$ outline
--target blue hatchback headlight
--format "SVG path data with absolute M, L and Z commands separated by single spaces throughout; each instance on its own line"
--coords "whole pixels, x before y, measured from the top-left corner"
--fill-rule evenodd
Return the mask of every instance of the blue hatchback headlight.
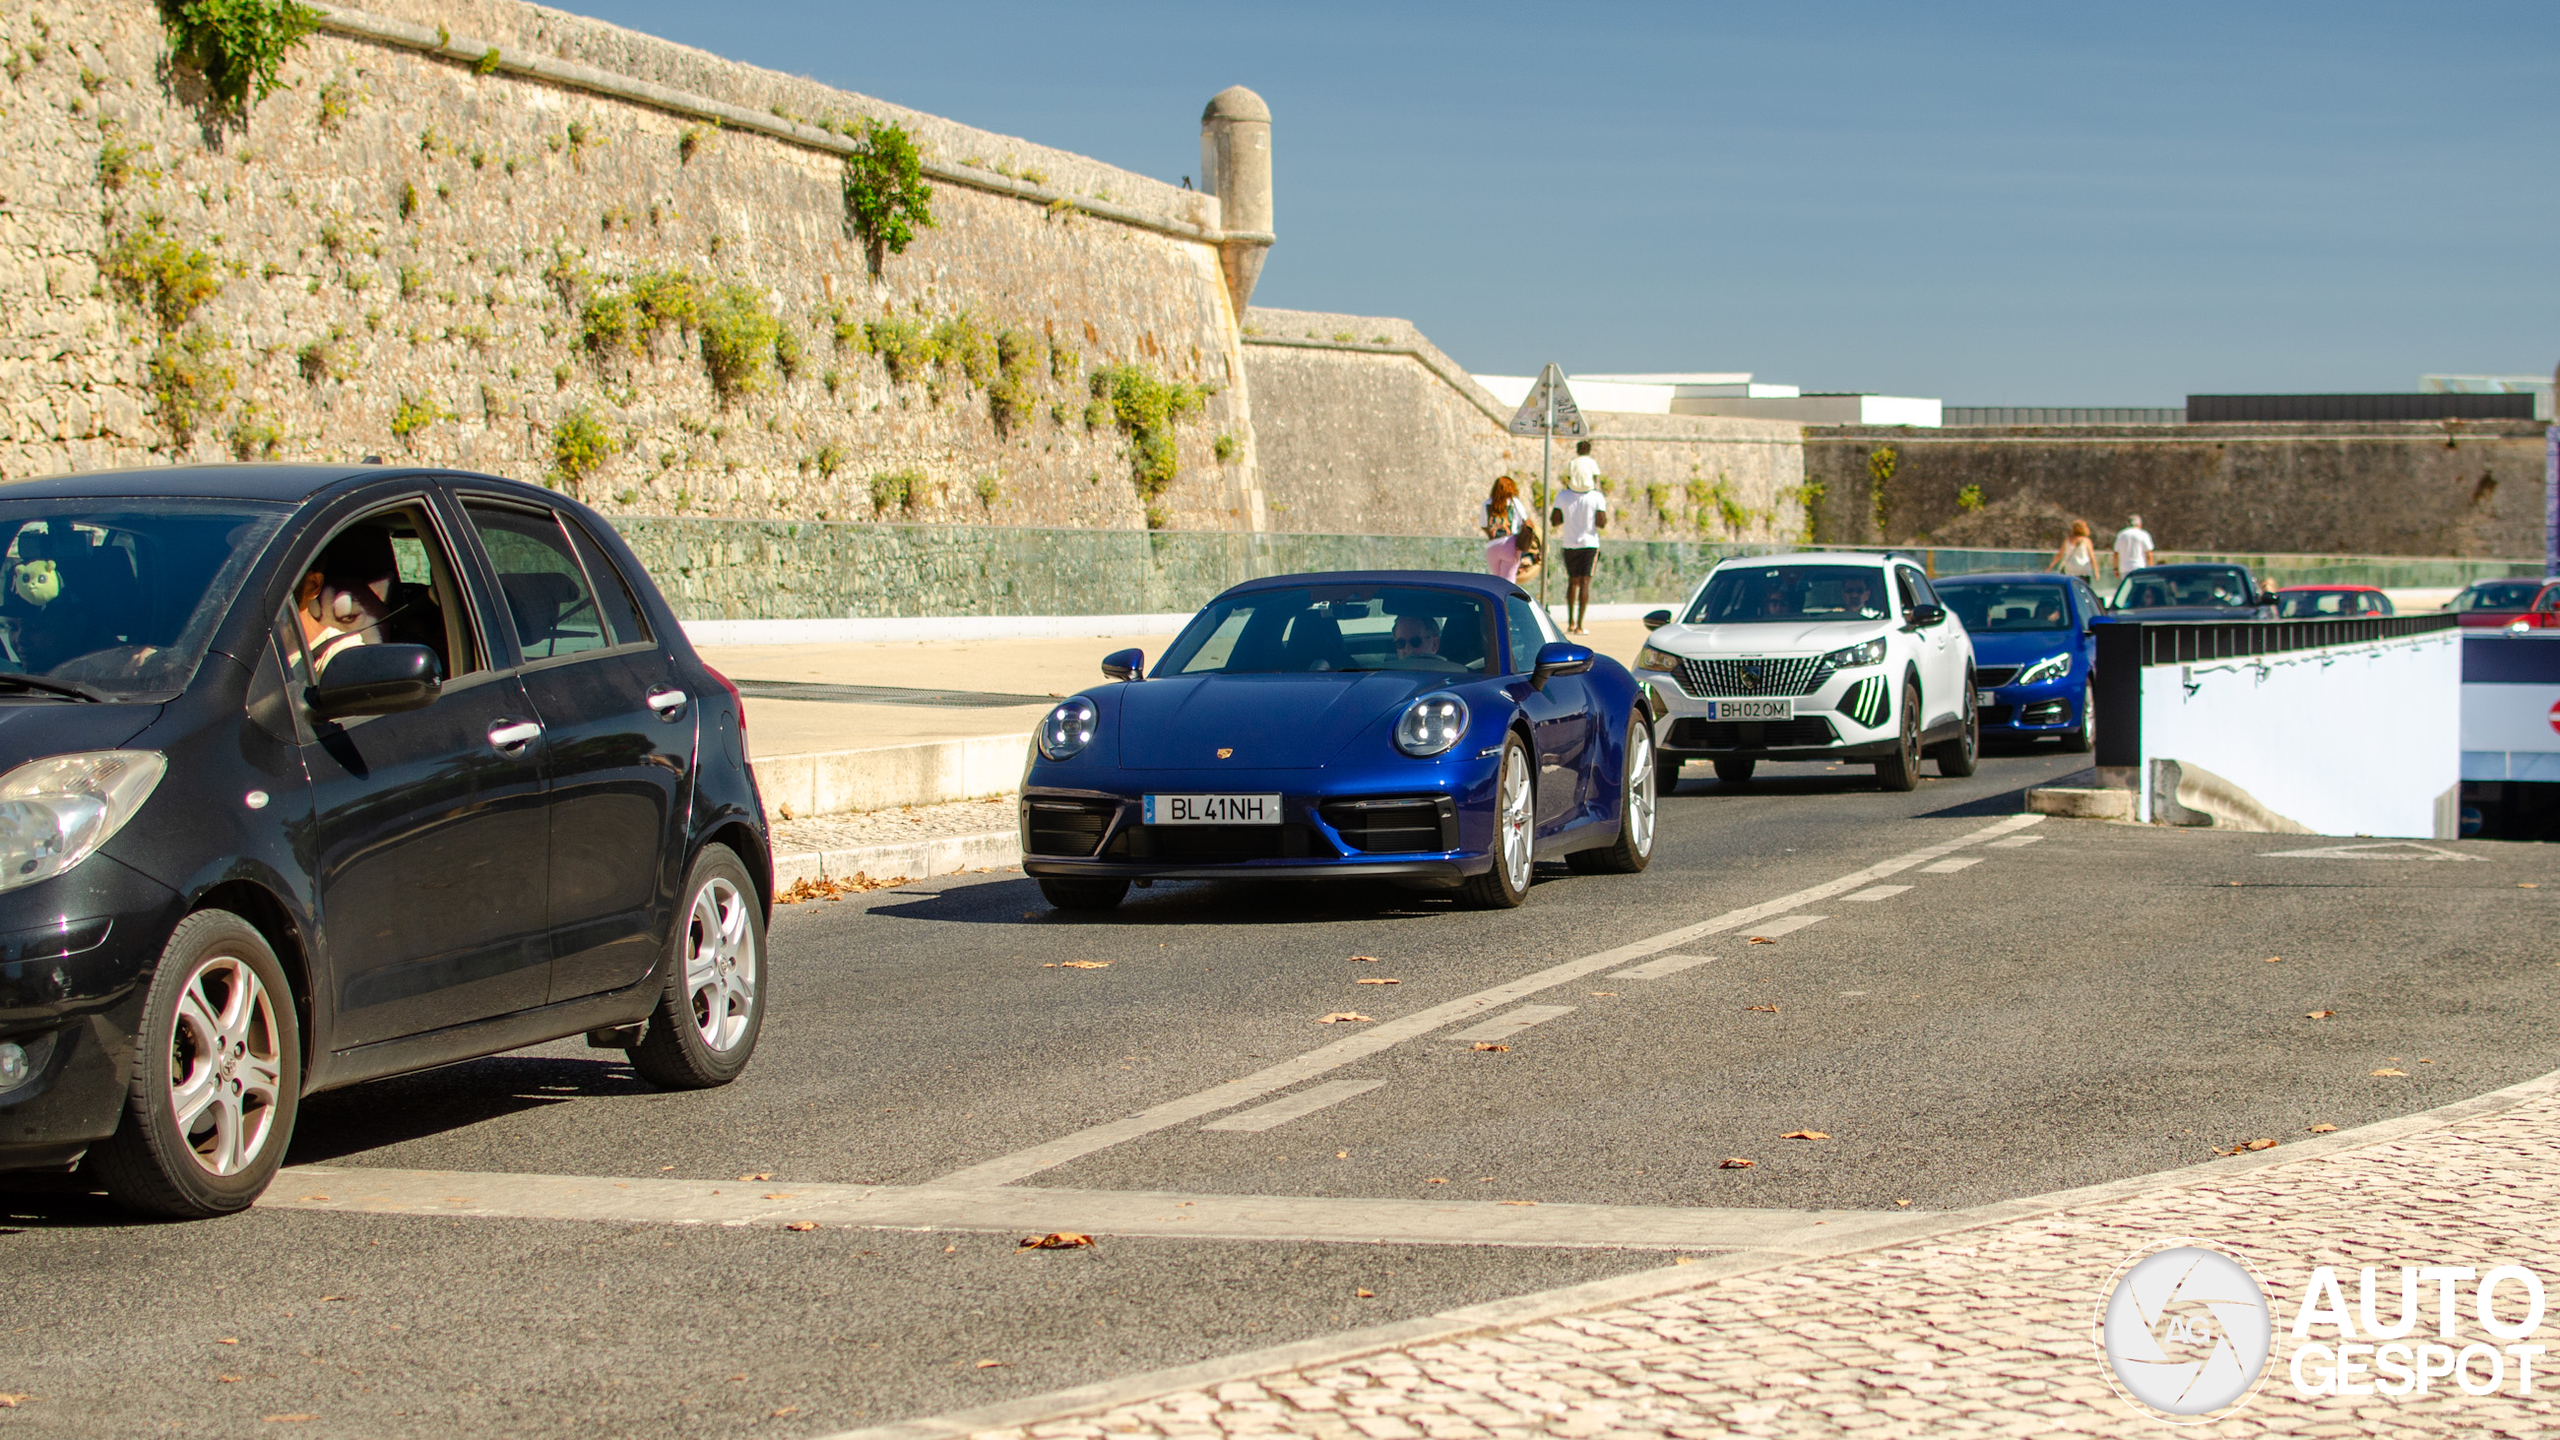
M 1034 738 L 1042 755 L 1053 761 L 1063 761 L 1081 752 L 1094 738 L 1098 722 L 1098 711 L 1091 701 L 1080 696 L 1068 699 L 1052 709 L 1039 726 Z
M 1469 726 L 1470 714 L 1466 702 L 1454 693 L 1436 692 L 1411 701 L 1394 727 L 1394 743 L 1402 753 L 1419 759 L 1446 752 L 1464 736 Z
M 2069 673 L 2071 666 L 2071 656 L 2067 653 L 2050 656 L 2036 662 L 2020 672 L 2012 683 L 2022 685 L 2062 678 Z

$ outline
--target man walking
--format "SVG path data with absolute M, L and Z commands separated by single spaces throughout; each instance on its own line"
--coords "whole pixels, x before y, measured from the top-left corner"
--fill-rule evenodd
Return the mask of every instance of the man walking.
M 2116 557 L 2118 578 L 2132 571 L 2153 564 L 2154 539 L 2143 527 L 2143 516 L 2129 515 L 2127 525 L 2117 532 L 2113 540 L 2113 549 Z
M 1597 464 L 1591 458 L 1592 442 L 1586 439 L 1577 442 L 1575 458 L 1570 462 L 1563 491 L 1557 494 L 1550 518 L 1567 571 L 1568 634 L 1586 634 L 1592 581 L 1591 576 L 1601 532 L 1607 524 L 1608 497 L 1599 489 Z

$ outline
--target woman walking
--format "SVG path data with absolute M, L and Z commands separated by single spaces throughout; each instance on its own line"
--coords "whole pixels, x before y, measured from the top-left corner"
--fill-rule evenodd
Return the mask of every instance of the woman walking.
M 2090 526 L 2083 520 L 2074 520 L 2071 524 L 2069 534 L 2048 565 L 2047 569 L 2095 583 L 2096 557 Z
M 1488 568 L 1491 573 L 1516 582 L 1522 558 L 1520 534 L 1533 526 L 1533 517 L 1521 499 L 1516 481 L 1507 474 L 1495 479 L 1483 508 L 1480 529 L 1488 539 L 1485 552 Z

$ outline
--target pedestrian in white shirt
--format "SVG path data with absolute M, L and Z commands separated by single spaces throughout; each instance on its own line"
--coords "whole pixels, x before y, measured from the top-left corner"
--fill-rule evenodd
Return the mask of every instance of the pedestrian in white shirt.
M 1591 441 L 1577 441 L 1576 454 L 1568 468 L 1564 490 L 1558 494 L 1550 518 L 1567 571 L 1568 634 L 1586 634 L 1592 572 L 1601 533 L 1608 521 L 1608 496 L 1599 489 L 1597 464 L 1590 458 Z
M 2153 563 L 2154 540 L 2143 527 L 2143 519 L 2138 513 L 2128 517 L 2128 524 L 2115 534 L 2113 544 L 2119 578 L 2133 570 L 2149 566 Z

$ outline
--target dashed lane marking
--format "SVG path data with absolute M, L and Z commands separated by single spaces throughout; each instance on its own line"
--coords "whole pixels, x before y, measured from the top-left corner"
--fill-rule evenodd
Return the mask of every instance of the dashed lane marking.
M 1870 903 L 1884 900 L 1912 889 L 1910 885 L 1877 885 L 1842 897 L 1844 902 Z
M 1610 972 L 1609 979 L 1659 979 L 1711 962 L 1717 957 L 1710 955 L 1691 955 L 1674 953 L 1624 970 Z
M 1576 1007 L 1555 1005 L 1523 1006 L 1452 1036 L 1453 1040 L 1467 1042 L 1487 1042 L 1504 1040 L 1522 1030 L 1571 1012 Z
M 1950 840 L 1892 857 L 1828 882 L 1540 970 L 1522 978 L 1376 1025 L 1238 1079 L 956 1171 L 931 1183 L 962 1191 L 1006 1184 L 1133 1139 L 1249 1103 L 1417 1037 L 1598 972 L 1641 960 L 1699 939 L 1787 914 L 1803 905 L 1860 888 L 1975 845 L 2039 824 L 2040 815 L 2012 816 Z
M 1211 1121 L 1200 1128 L 1205 1130 L 1255 1132 L 1264 1131 L 1385 1085 L 1385 1080 L 1329 1082 L 1252 1109 Z
M 1982 857 L 1965 857 L 1946 860 L 1922 867 L 1921 874 L 1944 874 L 1955 873 L 1979 863 Z
M 1987 848 L 2014 848 L 2039 843 L 2045 836 L 2029 834 L 2013 836 L 1991 842 Z
M 1751 937 L 1758 939 L 1775 939 L 1795 932 L 1822 921 L 1829 917 L 1823 915 L 1793 914 L 1751 927 Z

